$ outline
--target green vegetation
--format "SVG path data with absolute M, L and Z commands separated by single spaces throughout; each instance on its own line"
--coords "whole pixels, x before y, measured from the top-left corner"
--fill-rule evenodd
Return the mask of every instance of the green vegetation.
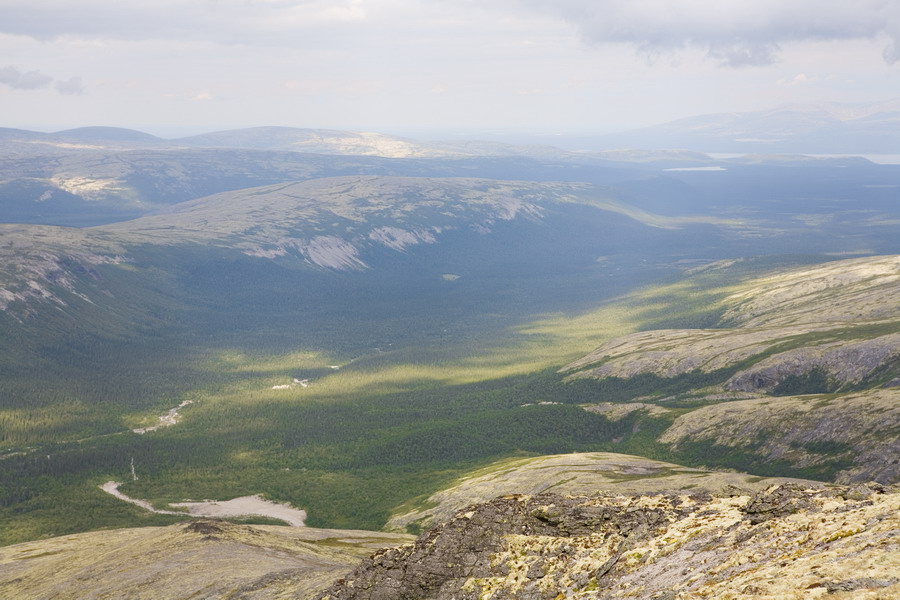
M 2 409 L 5 455 L 0 461 L 2 544 L 99 527 L 167 523 L 180 517 L 152 515 L 104 494 L 97 486 L 110 479 L 126 482 L 122 491 L 160 506 L 190 498 L 228 498 L 257 493 L 307 509 L 311 526 L 380 528 L 394 507 L 415 496 L 426 495 L 476 467 L 506 456 L 613 449 L 634 430 L 634 418 L 611 423 L 574 405 L 602 400 L 608 391 L 587 380 L 563 384 L 555 369 L 607 338 L 637 327 L 637 312 L 614 303 L 582 314 L 557 314 L 519 325 L 504 317 L 449 323 L 440 310 L 422 313 L 411 309 L 402 322 L 385 322 L 386 313 L 409 304 L 402 292 L 370 282 L 373 302 L 339 329 L 334 316 L 347 313 L 346 282 L 342 275 L 305 275 L 321 293 L 344 302 L 311 304 L 311 298 L 289 296 L 264 283 L 288 274 L 277 266 L 267 275 L 253 261 L 238 258 L 226 267 L 250 282 L 246 298 L 217 292 L 223 281 L 200 269 L 184 272 L 192 286 L 178 296 L 144 296 L 132 289 L 129 299 L 169 309 L 158 313 L 164 324 L 136 333 L 106 325 L 107 335 L 69 333 L 65 347 L 46 346 L 43 360 L 20 370 L 2 383 L 11 400 Z M 153 425 L 158 417 L 186 399 L 179 425 L 138 436 L 129 429 Z M 123 277 L 123 290 L 134 272 L 111 265 L 103 271 L 107 282 Z M 221 254 L 212 252 L 204 264 L 222 271 Z M 203 264 L 199 247 L 183 263 Z M 435 277 L 435 291 L 446 295 L 445 281 Z M 268 304 L 265 320 L 253 309 Z M 307 316 L 301 320 L 287 316 L 294 310 Z M 132 458 L 139 480 L 131 481 Z M 42 388 L 27 384 L 42 377 Z M 291 383 L 306 378 L 309 388 Z M 388 330 L 392 341 L 380 347 Z M 204 309 L 186 307 L 190 300 Z M 69 402 L 55 395 L 70 394 Z
M 752 444 L 738 447 L 725 446 L 706 441 L 681 441 L 677 451 L 670 453 L 667 459 L 686 464 L 732 469 L 743 472 L 748 472 L 767 477 L 791 477 L 827 481 L 833 479 L 838 472 L 852 466 L 852 461 L 846 453 L 835 455 L 823 452 L 821 461 L 809 466 L 799 467 L 787 460 L 775 460 L 764 458 Z M 831 445 L 820 445 L 814 446 L 823 450 Z
M 807 372 L 800 374 L 791 374 L 786 377 L 777 385 L 772 389 L 772 395 L 777 396 L 785 396 L 807 394 L 825 394 L 835 391 L 834 386 L 829 379 L 828 374 L 822 367 L 816 367 Z
M 72 332 L 60 348 L 32 339 L 32 347 L 43 347 L 40 362 L 14 370 L 2 384 L 10 399 L 0 411 L 5 455 L 0 461 L 0 544 L 103 527 L 169 523 L 182 517 L 151 514 L 106 495 L 97 487 L 107 480 L 125 481 L 121 491 L 161 506 L 186 499 L 231 498 L 255 493 L 307 509 L 312 526 L 379 529 L 396 507 L 416 497 L 423 498 L 469 472 L 502 458 L 582 451 L 615 451 L 691 465 L 719 466 L 762 474 L 827 478 L 846 466 L 846 456 L 805 469 L 760 460 L 751 450 L 685 443 L 676 452 L 655 441 L 679 414 L 710 402 L 694 391 L 727 379 L 739 366 L 707 374 L 692 372 L 667 380 L 651 374 L 621 380 L 566 379 L 556 369 L 607 339 L 660 322 L 667 299 L 678 319 L 706 319 L 711 304 L 741 278 L 709 271 L 691 281 L 644 288 L 593 310 L 553 314 L 526 321 L 527 307 L 517 317 L 482 319 L 472 311 L 471 322 L 448 320 L 446 311 L 458 308 L 452 301 L 418 313 L 399 290 L 368 279 L 370 302 L 339 328 L 334 317 L 348 312 L 348 281 L 340 274 L 304 274 L 332 303 L 317 303 L 293 289 L 289 296 L 267 283 L 290 273 L 271 264 L 269 273 L 249 259 L 198 248 L 183 264 L 202 264 L 178 275 L 191 284 L 176 295 L 142 297 L 134 290 L 128 298 L 170 308 L 150 330 L 133 333 L 126 328 L 103 335 Z M 577 404 L 632 401 L 650 396 L 675 409 L 662 418 L 637 411 L 615 422 L 580 409 Z M 187 399 L 178 425 L 138 436 L 130 429 L 154 425 L 158 417 Z M 239 274 L 243 296 L 226 295 L 221 280 L 203 268 Z M 438 275 L 420 287 L 421 293 L 449 294 Z M 111 275 L 129 283 L 132 271 L 110 265 Z M 384 321 L 398 306 L 411 308 L 402 320 Z M 27 384 L 40 375 L 47 385 L 41 390 Z M 827 455 L 838 448 L 807 448 Z M 488 301 L 489 288 L 477 299 Z M 138 479 L 131 479 L 132 459 Z
M 762 464 L 751 451 L 685 445 L 677 454 L 655 441 L 677 415 L 709 401 L 695 390 L 720 383 L 738 368 L 668 378 L 646 375 L 625 379 L 566 379 L 556 370 L 616 336 L 647 329 L 722 326 L 724 299 L 753 275 L 811 261 L 809 256 L 732 261 L 699 270 L 686 280 L 680 267 L 759 251 L 766 217 L 776 224 L 764 252 L 857 249 L 863 222 L 847 229 L 845 247 L 836 247 L 835 237 L 744 206 L 715 213 L 699 205 L 689 215 L 660 215 L 623 203 L 621 190 L 583 184 L 360 177 L 295 184 L 289 179 L 377 171 L 433 175 L 434 165 L 358 159 L 319 159 L 269 155 L 258 161 L 283 161 L 258 174 L 251 165 L 209 170 L 201 152 L 185 152 L 184 173 L 156 202 L 167 203 L 213 191 L 222 193 L 137 220 L 83 230 L 42 226 L 3 226 L 0 284 L 31 299 L 11 301 L 0 320 L 0 544 L 103 527 L 170 523 L 183 517 L 150 514 L 98 490 L 106 480 L 123 481 L 123 493 L 163 506 L 174 501 L 259 494 L 305 508 L 311 525 L 378 529 L 394 508 L 501 458 L 578 451 L 617 451 L 690 464 L 720 465 L 765 474 L 801 474 L 786 464 Z M 126 184 L 89 218 L 97 222 L 116 219 L 116 201 L 129 210 L 167 180 L 155 172 L 161 157 L 135 154 L 108 176 Z M 555 180 L 570 168 L 590 182 L 645 175 L 572 166 L 541 167 L 532 160 L 443 166 L 453 173 L 536 174 Z M 341 236 L 357 245 L 366 267 L 352 272 L 328 269 L 300 251 L 315 236 Z M 577 405 L 637 400 L 674 408 L 665 418 L 638 411 L 614 422 Z M 421 233 L 420 245 L 398 248 L 372 242 L 390 226 Z M 139 435 L 131 430 L 156 425 L 159 417 L 185 401 L 178 425 Z M 783 382 L 785 392 L 822 389 L 819 375 Z M 778 350 L 853 331 L 809 333 L 784 342 Z M 896 237 L 882 233 L 865 239 L 873 249 L 891 247 Z M 827 478 L 843 463 L 837 460 L 810 473 Z M 74 224 L 76 214 L 60 204 L 57 217 Z M 809 194 L 798 192 L 792 202 L 807 212 Z M 17 199 L 22 182 L 0 191 Z M 760 216 L 749 225 L 732 214 Z M 232 192 L 252 183 L 268 187 Z
M 840 460 L 806 470 L 762 462 L 750 451 L 686 444 L 676 453 L 655 441 L 678 414 L 709 402 L 692 391 L 726 380 L 737 367 L 706 374 L 694 372 L 667 380 L 650 374 L 627 379 L 564 379 L 557 369 L 607 339 L 671 319 L 703 321 L 722 310 L 716 301 L 741 279 L 726 269 L 705 272 L 690 280 L 643 288 L 591 310 L 562 312 L 527 321 L 530 304 L 509 316 L 482 318 L 474 306 L 490 302 L 498 286 L 459 288 L 474 277 L 448 282 L 439 277 L 406 281 L 420 290 L 414 302 L 405 296 L 404 287 L 362 274 L 302 273 L 313 291 L 291 288 L 287 294 L 272 283 L 297 276 L 284 267 L 200 247 L 183 249 L 174 276 L 182 282 L 163 294 L 130 289 L 136 271 L 109 265 L 100 272 L 138 306 L 150 307 L 159 321 L 135 332 L 113 317 L 102 335 L 77 328 L 58 347 L 39 337 L 28 342 L 42 359 L 30 365 L 19 364 L 1 384 L 9 399 L 0 410 L 5 455 L 0 461 L 0 544 L 102 527 L 170 523 L 182 517 L 151 514 L 104 494 L 97 486 L 108 480 L 123 481 L 122 492 L 164 507 L 168 502 L 258 494 L 307 509 L 309 525 L 378 529 L 396 507 L 416 497 L 425 497 L 469 472 L 502 458 L 582 451 L 616 451 L 692 465 L 717 465 L 767 475 L 830 476 L 842 467 Z M 631 401 L 649 396 L 676 408 L 663 418 L 638 411 L 615 422 L 580 409 L 577 404 Z M 153 425 L 162 414 L 186 400 L 178 425 L 138 436 L 130 429 Z M 563 273 L 526 293 L 548 293 L 577 273 Z M 431 311 L 417 309 L 421 295 L 434 297 Z M 466 319 L 448 318 L 463 303 Z M 362 292 L 371 299 L 361 311 L 357 299 Z M 241 282 L 238 289 L 226 283 L 225 274 Z M 28 386 L 41 376 L 46 387 Z M 138 479 L 131 479 L 132 459 Z

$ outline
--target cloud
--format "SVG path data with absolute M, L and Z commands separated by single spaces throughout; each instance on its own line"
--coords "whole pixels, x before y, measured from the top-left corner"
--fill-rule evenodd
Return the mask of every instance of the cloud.
M 4 4 L 0 32 L 45 40 L 61 39 L 172 40 L 283 47 L 335 43 L 335 36 L 348 35 L 344 41 L 352 45 L 362 27 L 389 37 L 441 23 L 447 27 L 474 26 L 487 10 L 495 13 L 492 22 L 509 22 L 522 15 L 550 15 L 570 23 L 587 44 L 618 43 L 632 45 L 640 54 L 650 57 L 696 47 L 721 66 L 744 67 L 774 64 L 784 46 L 797 42 L 820 41 L 876 40 L 883 45 L 883 58 L 889 64 L 900 62 L 900 0 L 495 0 L 487 4 L 469 0 L 450 0 L 434 5 L 425 0 L 153 0 L 0 0 Z
M 44 41 L 62 38 L 141 40 L 160 39 L 250 44 L 284 43 L 290 39 L 287 33 L 314 29 L 323 25 L 364 21 L 367 14 L 362 0 L 213 0 L 202 2 L 195 0 L 82 0 L 74 3 L 70 0 L 3 0 L 3 18 L 0 22 L 0 33 L 22 35 Z
M 26 90 L 33 90 L 47 87 L 52 83 L 53 78 L 37 71 L 23 72 L 12 66 L 7 66 L 0 69 L 0 84 L 3 84 L 13 89 Z
M 82 81 L 80 77 L 73 77 L 64 81 L 60 80 L 55 83 L 54 86 L 60 94 L 67 95 L 80 95 L 84 93 L 85 89 Z
M 776 83 L 781 86 L 797 86 L 809 84 L 815 82 L 818 78 L 808 76 L 804 73 L 800 73 L 791 79 L 785 78 L 779 79 Z
M 900 62 L 900 2 L 893 0 L 709 0 L 507 0 L 518 6 L 557 16 L 573 24 L 587 44 L 619 43 L 632 44 L 640 53 L 652 56 L 693 47 L 704 49 L 709 57 L 723 66 L 738 67 L 768 65 L 777 62 L 779 50 L 785 44 L 813 41 L 842 41 L 866 39 L 887 39 L 883 54 L 888 65 Z
M 719 44 L 711 44 L 707 52 L 708 56 L 717 60 L 720 65 L 736 68 L 771 65 L 778 61 L 777 55 L 780 48 L 778 44 L 746 44 L 737 43 L 729 45 Z
M 31 71 L 25 72 L 13 66 L 0 67 L 0 84 L 16 90 L 35 90 L 48 88 L 52 84 L 59 93 L 65 95 L 78 95 L 84 93 L 84 86 L 80 77 L 73 77 L 66 81 L 58 80 L 54 82 L 54 78 L 39 71 Z

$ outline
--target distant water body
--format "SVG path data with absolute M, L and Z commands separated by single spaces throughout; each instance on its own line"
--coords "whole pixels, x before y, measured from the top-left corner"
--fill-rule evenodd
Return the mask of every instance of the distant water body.
M 799 156 L 806 156 L 816 158 L 836 158 L 859 157 L 864 158 L 874 163 L 881 164 L 900 164 L 900 154 L 854 154 L 850 153 L 844 154 L 822 154 L 800 153 L 784 153 L 787 154 L 795 154 Z M 718 159 L 725 159 L 751 155 L 747 153 L 709 153 L 709 156 Z

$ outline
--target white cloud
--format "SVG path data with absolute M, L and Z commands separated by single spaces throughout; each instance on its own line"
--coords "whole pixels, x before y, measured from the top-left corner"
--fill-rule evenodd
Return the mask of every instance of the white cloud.
M 7 66 L 0 69 L 0 83 L 13 89 L 26 90 L 32 90 L 48 87 L 53 80 L 53 78 L 38 71 L 32 71 L 24 72 L 12 66 Z
M 0 67 L 0 84 L 16 90 L 31 90 L 46 89 L 52 85 L 62 95 L 75 95 L 84 93 L 84 86 L 80 77 L 73 77 L 66 81 L 58 80 L 54 82 L 54 78 L 37 70 L 23 71 L 13 66 Z
M 249 44 L 282 44 L 290 41 L 284 34 L 308 31 L 327 25 L 363 21 L 367 16 L 362 0 L 213 0 L 202 2 L 195 0 L 84 0 L 76 2 L 69 0 L 3 0 L 0 32 L 31 37 L 42 40 L 52 40 L 67 37 L 78 39 L 114 39 L 135 40 L 164 39 Z
M 822 100 L 857 102 L 895 97 L 900 69 L 884 63 L 896 59 L 900 0 L 359 0 L 0 0 L 0 91 L 31 85 L 36 92 L 3 93 L 7 117 L 27 126 L 55 119 L 63 126 L 91 124 L 187 126 L 194 129 L 272 124 L 389 131 L 412 134 L 421 129 L 466 131 L 529 128 L 559 131 L 599 131 L 645 125 L 700 113 L 757 110 L 784 103 Z M 67 96 L 85 91 L 80 78 L 64 79 L 77 72 L 90 86 L 90 97 Z
M 84 93 L 85 89 L 84 85 L 80 77 L 73 77 L 68 80 L 62 81 L 57 81 L 54 86 L 60 94 L 67 95 L 80 95 Z
M 777 84 L 781 86 L 797 86 L 809 84 L 815 82 L 818 78 L 808 76 L 804 73 L 800 73 L 792 78 L 783 78 L 778 80 Z
M 639 52 L 652 55 L 692 47 L 704 48 L 709 56 L 726 66 L 738 67 L 773 64 L 776 60 L 782 45 L 797 42 L 886 38 L 883 57 L 890 65 L 900 61 L 900 2 L 894 0 L 692 0 L 506 0 L 516 5 L 562 18 L 575 26 L 585 42 L 590 44 L 623 43 L 634 45 Z

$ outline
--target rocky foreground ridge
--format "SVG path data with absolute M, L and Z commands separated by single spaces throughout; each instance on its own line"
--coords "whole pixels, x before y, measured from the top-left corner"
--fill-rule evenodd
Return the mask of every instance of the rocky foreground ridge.
M 412 544 L 380 551 L 319 596 L 319 600 L 430 600 L 612 598 L 675 600 L 710 598 L 899 598 L 900 590 L 900 490 L 870 484 L 834 489 L 807 489 L 794 483 L 771 487 L 756 494 L 713 497 L 707 493 L 568 497 L 552 494 L 507 496 L 465 509 L 449 521 L 426 532 Z
M 417 527 L 423 530 L 447 521 L 466 506 L 487 502 L 498 496 L 523 494 L 532 496 L 549 493 L 565 496 L 589 496 L 602 492 L 621 494 L 696 493 L 702 491 L 715 495 L 751 495 L 773 485 L 795 483 L 810 489 L 832 485 L 816 481 L 778 477 L 761 477 L 743 473 L 694 468 L 625 454 L 594 452 L 590 453 L 573 453 L 501 460 L 464 476 L 449 486 L 435 492 L 424 501 L 415 502 L 398 508 L 384 528 L 389 531 L 406 532 Z

